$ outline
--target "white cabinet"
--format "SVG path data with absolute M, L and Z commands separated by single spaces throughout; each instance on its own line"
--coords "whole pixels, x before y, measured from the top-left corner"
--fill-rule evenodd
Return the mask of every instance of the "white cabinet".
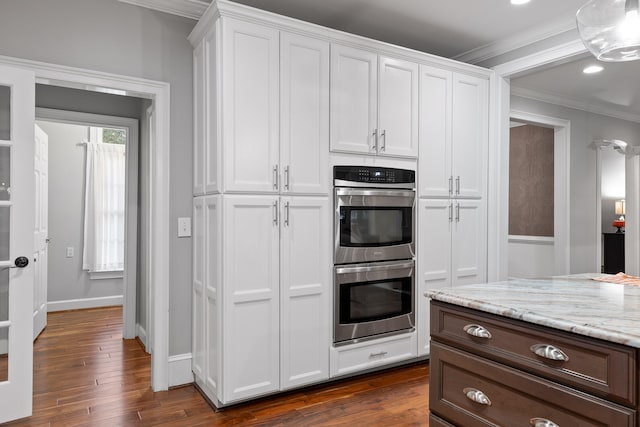
M 488 80 L 427 66 L 420 65 L 420 119 L 419 196 L 425 197 L 482 198 L 485 193 L 487 169 L 488 134 Z
M 423 295 L 427 289 L 433 289 L 470 284 L 482 283 L 486 281 L 486 246 L 487 242 L 485 205 L 483 199 L 419 199 L 418 206 L 419 239 L 417 251 L 418 255 L 418 295 Z M 418 304 L 418 330 L 423 331 L 418 338 L 419 354 L 427 354 L 429 350 L 429 307 L 427 298 L 420 298 Z
M 349 47 L 333 44 L 331 48 L 331 147 L 332 151 L 411 157 L 416 157 L 418 153 L 418 64 L 378 55 L 374 53 Z

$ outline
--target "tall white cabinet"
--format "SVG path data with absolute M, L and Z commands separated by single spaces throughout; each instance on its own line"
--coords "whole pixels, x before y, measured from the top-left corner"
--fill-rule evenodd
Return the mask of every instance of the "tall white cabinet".
M 407 360 L 428 354 L 428 304 L 423 295 L 425 288 L 486 281 L 486 188 L 488 129 L 488 82 L 490 71 L 320 27 L 223 0 L 214 0 L 189 37 L 194 48 L 193 269 L 192 369 L 197 385 L 218 407 Z M 337 347 L 333 346 L 333 206 L 331 164 L 373 164 L 392 167 L 414 166 L 418 157 L 418 166 L 416 332 Z
M 329 42 L 229 17 L 210 17 L 210 21 L 192 34 L 191 40 L 194 45 L 194 101 L 195 105 L 194 190 L 193 369 L 197 384 L 216 404 L 223 405 L 327 379 L 329 375 L 329 351 L 331 319 L 331 218 L 329 194 Z
M 420 65 L 420 121 L 418 207 L 419 240 L 418 245 L 418 276 L 416 281 L 421 296 L 428 289 L 439 288 L 486 282 L 487 265 L 487 236 L 486 203 L 488 135 L 488 79 L 449 70 Z M 429 306 L 425 297 L 419 301 L 419 325 L 424 331 L 429 331 Z M 427 332 L 419 337 L 419 354 L 429 354 L 429 336 Z

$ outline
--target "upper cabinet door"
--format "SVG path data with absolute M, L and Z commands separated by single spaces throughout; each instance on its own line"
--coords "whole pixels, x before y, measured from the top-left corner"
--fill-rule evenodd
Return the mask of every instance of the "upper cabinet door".
M 488 80 L 454 73 L 453 79 L 453 169 L 454 191 L 455 197 L 481 198 L 485 192 L 486 182 L 488 139 Z
M 328 194 L 329 114 L 329 43 L 317 39 L 281 32 L 280 51 L 280 92 L 281 96 L 280 137 L 280 164 L 282 181 L 280 188 L 282 193 Z
M 379 100 L 378 104 L 379 114 L 379 136 L 378 153 L 387 155 L 413 157 L 417 157 L 418 153 L 418 64 L 396 59 L 380 57 L 379 62 Z
M 419 145 L 419 193 L 421 197 L 451 197 L 453 190 L 453 182 L 451 169 L 452 161 L 452 143 L 451 138 L 452 120 L 451 116 L 452 108 L 452 72 L 428 66 L 420 65 L 420 112 L 419 126 L 420 130 Z
M 203 39 L 195 48 L 193 54 L 193 78 L 194 118 L 193 169 L 193 196 L 201 195 L 205 193 L 204 186 L 205 164 L 204 160 L 205 146 L 206 113 L 205 110 L 205 48 L 204 50 L 205 43 Z
M 376 153 L 378 140 L 377 113 L 377 54 L 333 44 L 331 50 L 331 151 L 337 151 L 359 153 Z
M 279 192 L 279 186 L 279 140 L 279 91 L 278 87 L 279 73 L 279 33 L 275 29 L 226 18 L 223 22 L 223 45 L 222 64 L 224 80 L 223 91 L 223 150 L 224 186 L 226 191 L 251 192 Z

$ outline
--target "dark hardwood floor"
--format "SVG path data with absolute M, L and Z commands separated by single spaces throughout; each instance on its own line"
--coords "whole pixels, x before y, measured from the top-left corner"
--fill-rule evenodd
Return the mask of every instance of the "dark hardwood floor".
M 259 426 L 428 426 L 428 387 L 429 367 L 425 362 L 266 398 L 217 411 L 213 410 L 193 386 L 180 387 L 165 392 L 153 393 L 150 388 L 150 357 L 136 340 L 122 340 L 122 307 L 52 313 L 48 317 L 48 326 L 34 344 L 34 409 L 32 417 L 6 424 L 8 426 L 128 426 L 132 425 L 155 426 Z

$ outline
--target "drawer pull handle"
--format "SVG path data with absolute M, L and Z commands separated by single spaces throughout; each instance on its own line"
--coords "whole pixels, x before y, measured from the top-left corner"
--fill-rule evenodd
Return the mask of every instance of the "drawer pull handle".
M 561 350 L 553 345 L 543 344 L 535 344 L 530 347 L 530 350 L 534 353 L 539 356 L 550 360 L 559 361 L 568 361 L 569 357 Z
M 482 326 L 475 324 L 469 324 L 465 326 L 464 326 L 463 330 L 469 335 L 476 337 L 482 338 L 491 339 L 492 337 L 491 333 L 485 328 Z
M 474 402 L 478 403 L 482 405 L 491 406 L 491 402 L 489 398 L 482 391 L 472 388 L 463 388 L 463 392 L 468 399 Z
M 559 427 L 559 425 L 547 419 L 541 418 L 534 418 L 530 419 L 530 425 L 534 427 Z
M 385 351 L 382 351 L 378 353 L 370 353 L 370 358 L 381 357 L 383 357 L 389 353 Z

